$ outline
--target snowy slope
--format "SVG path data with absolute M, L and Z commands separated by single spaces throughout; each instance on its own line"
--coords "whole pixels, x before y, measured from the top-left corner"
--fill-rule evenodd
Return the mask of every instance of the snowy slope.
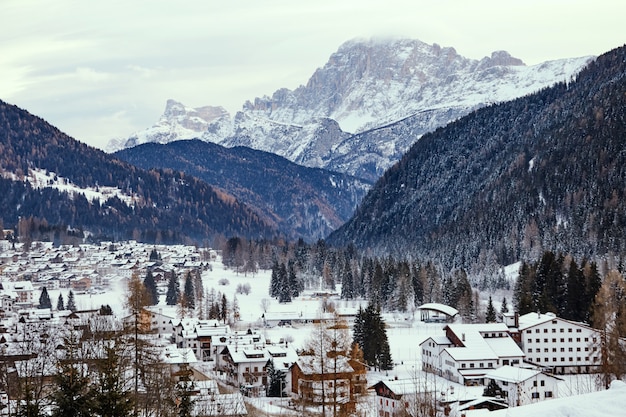
M 211 108 L 210 117 L 200 116 L 200 109 L 189 109 L 177 102 L 177 112 L 169 111 L 170 101 L 164 115 L 155 126 L 134 134 L 126 141 L 111 141 L 109 151 L 150 141 L 161 143 L 194 137 L 228 146 L 241 145 L 275 153 L 307 166 L 337 169 L 357 176 L 364 167 L 371 179 L 395 162 L 421 135 L 460 117 L 479 107 L 520 97 L 556 83 L 570 80 L 592 57 L 557 60 L 528 67 L 502 50 L 480 60 L 472 60 L 459 55 L 454 49 L 427 44 L 417 40 L 399 39 L 395 40 L 357 40 L 346 42 L 333 54 L 322 68 L 317 69 L 307 83 L 294 90 L 281 89 L 271 94 L 245 103 L 241 111 L 232 118 L 221 108 Z M 400 122 L 404 126 L 401 132 L 385 132 L 382 139 L 377 135 L 353 135 Z

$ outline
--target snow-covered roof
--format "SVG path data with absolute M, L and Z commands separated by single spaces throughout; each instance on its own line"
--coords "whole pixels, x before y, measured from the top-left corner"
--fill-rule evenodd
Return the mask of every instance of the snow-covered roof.
M 164 363 L 173 364 L 191 363 L 198 362 L 194 352 L 192 348 L 177 348 L 176 345 L 169 345 L 165 347 L 161 353 L 160 358 Z
M 626 384 L 621 381 L 612 381 L 610 389 L 576 396 L 557 398 L 547 401 L 543 401 L 523 406 L 508 408 L 510 409 L 494 411 L 490 413 L 490 417 L 516 417 L 539 416 L 562 417 L 593 417 L 622 416 L 626 407 Z
M 233 363 L 249 363 L 253 362 L 262 363 L 266 363 L 270 358 L 269 353 L 264 349 L 235 349 L 231 348 L 228 351 L 232 359 Z
M 517 357 L 524 356 L 524 353 L 511 337 L 498 337 L 496 338 L 485 338 L 484 341 L 488 344 L 492 351 L 493 351 L 497 354 L 499 358 L 513 357 Z
M 393 394 L 402 395 L 432 392 L 436 392 L 438 389 L 436 382 L 432 379 L 410 378 L 412 379 L 388 380 L 382 380 L 370 387 L 375 389 L 380 384 L 385 385 Z
M 523 330 L 530 327 L 550 321 L 558 318 L 552 313 L 543 313 L 545 314 L 537 313 L 528 313 L 519 317 L 519 329 Z
M 448 306 L 444 304 L 436 303 L 427 303 L 422 305 L 417 309 L 424 310 L 431 310 L 443 313 L 451 317 L 456 316 L 454 315 L 458 314 L 458 310 L 452 307 Z
M 454 360 L 495 360 L 500 358 L 521 357 L 525 356 L 522 350 L 517 345 L 509 335 L 507 326 L 503 323 L 489 323 L 485 324 L 453 324 L 446 326 L 461 342 L 463 346 L 450 347 L 445 349 Z
M 445 335 L 434 335 L 428 337 L 422 342 L 419 344 L 421 345 L 431 340 L 437 345 L 442 346 L 440 345 L 444 345 L 448 346 L 453 344 L 452 343 Z
M 527 329 L 553 320 L 557 320 L 561 322 L 566 322 L 575 325 L 589 328 L 588 324 L 573 321 L 557 317 L 554 313 L 548 312 L 546 313 L 528 313 L 519 317 L 519 330 L 523 331 Z
M 513 366 L 506 365 L 496 369 L 487 371 L 484 377 L 501 381 L 505 381 L 511 383 L 519 383 L 544 373 L 541 370 L 537 369 L 522 368 Z M 543 374 L 547 377 L 560 379 L 547 374 Z

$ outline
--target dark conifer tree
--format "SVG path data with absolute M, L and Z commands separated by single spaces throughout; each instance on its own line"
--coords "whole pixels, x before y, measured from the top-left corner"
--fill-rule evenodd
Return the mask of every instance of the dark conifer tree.
M 288 277 L 287 282 L 289 289 L 291 292 L 291 299 L 299 296 L 301 289 L 301 285 L 297 277 L 295 263 L 293 260 L 290 260 L 288 264 L 288 269 L 287 273 Z
M 193 278 L 190 272 L 188 272 L 185 280 L 184 291 L 185 306 L 191 311 L 195 310 L 195 293 L 193 281 Z
M 412 283 L 414 294 L 414 302 L 415 306 L 419 306 L 423 304 L 424 296 L 424 290 L 423 283 L 419 275 L 419 267 L 414 263 L 411 268 L 411 275 Z
M 273 359 L 270 359 L 267 364 L 267 370 L 268 382 L 266 395 L 269 397 L 281 397 L 285 396 L 284 394 L 285 380 L 286 382 L 285 374 L 279 370 L 275 368 Z
M 280 267 L 277 261 L 274 261 L 271 270 L 271 278 L 270 282 L 269 295 L 274 298 L 278 298 L 279 295 L 280 283 L 279 271 Z
M 52 307 L 51 299 L 50 298 L 46 287 L 44 286 L 42 289 L 39 299 L 39 304 L 38 308 L 41 309 L 51 309 Z
M 564 306 L 561 317 L 565 319 L 576 321 L 583 321 L 585 318 L 585 311 L 588 306 L 584 306 L 584 300 L 585 282 L 583 274 L 574 260 L 572 259 L 569 264 L 567 276 L 567 286 Z
M 350 262 L 347 258 L 344 263 L 343 269 L 341 275 L 342 282 L 341 295 L 341 299 L 354 299 L 356 296 L 356 292 L 354 282 L 354 278 L 352 273 L 352 269 L 350 265 Z
M 222 294 L 221 300 L 220 313 L 220 318 L 224 321 L 222 322 L 226 323 L 228 319 L 229 308 L 228 310 L 228 302 L 225 294 Z
M 124 359 L 121 354 L 120 347 L 116 345 L 105 345 L 103 348 L 103 357 L 96 361 L 96 368 L 97 372 L 95 388 L 96 388 L 95 398 L 94 415 L 115 417 L 120 416 L 128 416 L 132 415 L 134 405 L 132 395 L 127 383 L 125 372 Z
M 160 255 L 157 251 L 156 248 L 153 248 L 149 256 L 150 261 L 159 261 L 161 260 L 161 256 Z
M 69 291 L 69 292 L 67 304 L 67 309 L 73 312 L 74 312 L 77 310 L 75 302 L 74 294 L 72 290 Z
M 57 311 L 60 311 L 65 310 L 65 306 L 64 301 L 62 294 L 59 294 L 59 296 L 57 300 Z
M 166 295 L 166 305 L 176 305 L 180 297 L 180 286 L 178 278 L 175 273 L 176 272 L 172 271 L 168 283 L 168 287 Z
M 508 313 L 509 311 L 509 310 L 506 297 L 503 297 L 501 308 L 500 312 L 502 313 L 500 314 Z
M 278 299 L 279 303 L 284 303 L 291 302 L 291 298 L 292 292 L 289 286 L 288 273 L 285 264 L 281 262 L 279 269 L 278 277 L 280 283 Z
M 515 308 L 520 315 L 523 315 L 535 311 L 535 304 L 533 301 L 533 292 L 535 277 L 535 272 L 533 267 L 525 262 L 522 262 L 519 274 L 514 287 L 514 304 Z
M 359 306 L 359 309 L 355 318 L 353 325 L 353 344 L 358 344 L 362 352 L 364 345 L 365 347 L 367 337 L 367 333 L 365 327 L 365 312 L 361 306 Z
M 495 323 L 496 321 L 496 313 L 495 309 L 493 305 L 492 298 L 493 297 L 489 296 L 487 308 L 486 312 L 485 321 L 487 323 Z
M 143 283 L 148 293 L 150 305 L 157 305 L 159 301 L 159 297 L 157 289 L 157 286 L 152 273 L 149 269 L 143 282 Z
M 355 319 L 354 330 L 354 343 L 358 343 L 363 353 L 363 358 L 366 364 L 385 370 L 392 369 L 393 365 L 389 348 L 388 340 L 384 321 L 380 313 L 380 309 L 373 304 L 370 303 L 365 310 L 360 309 Z
M 109 304 L 105 305 L 101 305 L 100 309 L 99 310 L 99 314 L 102 316 L 111 316 L 113 315 L 113 311 Z
M 591 323 L 591 319 L 593 315 L 593 306 L 596 295 L 600 289 L 602 284 L 602 280 L 598 272 L 596 262 L 583 261 L 581 270 L 582 269 L 585 280 L 585 285 L 583 309 L 585 316 L 583 321 L 587 323 Z
M 90 417 L 92 414 L 92 409 L 94 405 L 95 394 L 90 388 L 90 380 L 85 373 L 84 368 L 78 361 L 76 355 L 79 341 L 71 339 L 66 340 L 64 346 L 66 353 L 66 357 L 59 360 L 57 373 L 54 377 L 54 389 L 51 396 L 54 404 L 52 412 L 52 417 Z

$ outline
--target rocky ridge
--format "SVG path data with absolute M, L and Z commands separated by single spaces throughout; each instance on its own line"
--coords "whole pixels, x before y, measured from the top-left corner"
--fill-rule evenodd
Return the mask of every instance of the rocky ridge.
M 424 134 L 448 123 L 480 107 L 526 95 L 561 81 L 570 81 L 592 57 L 556 60 L 529 66 L 504 51 L 498 51 L 480 60 L 466 58 L 457 53 L 455 49 L 408 39 L 379 40 L 355 40 L 344 43 L 322 68 L 317 69 L 306 84 L 293 90 L 280 89 L 272 94 L 245 103 L 233 118 L 221 107 L 188 108 L 170 99 L 164 114 L 155 126 L 134 134 L 124 141 L 111 141 L 108 151 L 113 151 L 148 142 L 166 143 L 176 140 L 196 138 L 226 146 L 246 146 L 280 155 L 305 166 L 327 168 L 374 180 L 401 157 L 412 144 Z

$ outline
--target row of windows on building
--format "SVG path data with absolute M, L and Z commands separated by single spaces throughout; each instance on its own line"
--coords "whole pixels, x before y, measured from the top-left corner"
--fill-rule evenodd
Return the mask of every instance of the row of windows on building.
M 561 333 L 565 333 L 565 328 L 559 328 L 559 332 Z M 581 333 L 583 329 L 577 328 L 575 333 Z M 573 329 L 568 327 L 567 332 L 569 333 L 573 333 Z M 544 328 L 542 333 L 548 333 L 548 328 Z M 540 333 L 541 329 L 537 328 L 536 330 L 535 328 L 535 333 Z M 527 334 L 533 333 L 531 329 L 527 330 L 526 331 Z M 552 333 L 556 333 L 557 329 L 556 328 L 552 328 Z
M 541 348 L 536 348 L 534 352 L 539 353 L 541 352 Z M 543 349 L 544 353 L 548 353 L 549 352 L 549 348 L 545 348 Z M 569 347 L 567 352 L 573 352 L 573 347 Z M 527 353 L 533 353 L 533 348 L 529 348 Z M 585 347 L 583 351 L 588 352 L 590 349 L 589 347 Z M 594 345 L 591 349 L 594 353 L 597 349 Z M 552 347 L 552 352 L 557 352 L 557 348 L 555 346 L 553 349 Z M 565 352 L 565 348 L 561 346 L 560 351 L 561 352 Z M 576 349 L 577 353 L 581 351 L 581 347 L 577 347 Z
M 583 339 L 579 338 L 575 338 L 576 342 L 580 342 L 584 340 L 584 342 L 589 342 L 589 338 L 587 336 Z M 544 343 L 548 343 L 550 339 L 544 337 L 543 341 Z M 567 342 L 571 343 L 575 340 L 573 338 L 569 338 L 568 337 Z M 528 338 L 526 343 L 532 343 L 534 339 Z M 552 343 L 557 343 L 557 338 L 553 338 L 551 339 Z M 541 343 L 541 339 L 537 338 L 536 340 L 535 338 L 535 343 Z M 565 343 L 565 338 L 560 338 L 560 343 Z M 593 343 L 597 342 L 595 336 L 592 340 Z
M 539 363 L 543 360 L 539 357 L 538 356 L 535 360 L 536 363 Z M 558 357 L 553 357 L 551 362 L 557 362 Z M 560 362 L 565 362 L 566 357 L 560 357 Z M 574 357 L 569 357 L 569 363 L 574 362 Z M 589 357 L 587 356 L 585 357 L 584 358 L 584 362 L 589 362 Z M 582 362 L 580 357 L 576 357 L 576 361 L 578 362 Z M 592 357 L 593 362 L 594 361 L 598 361 L 598 357 Z M 545 358 L 544 362 L 550 362 L 550 358 Z

